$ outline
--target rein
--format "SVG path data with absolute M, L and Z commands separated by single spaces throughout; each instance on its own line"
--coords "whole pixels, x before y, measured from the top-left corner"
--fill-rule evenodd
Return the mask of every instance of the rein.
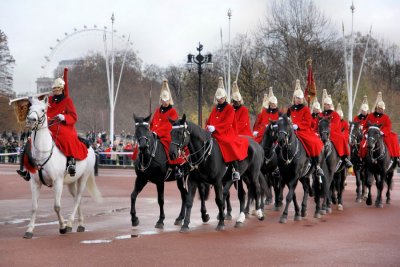
M 287 139 L 288 133 L 285 131 L 279 131 L 279 133 L 283 133 L 287 136 L 286 137 L 287 142 L 283 146 L 279 145 L 282 149 L 280 149 L 280 155 L 282 159 L 283 161 L 284 159 L 285 164 L 288 165 L 294 160 L 299 151 L 299 142 L 295 136 L 295 140 L 296 144 L 295 152 L 292 157 L 293 158 L 289 158 L 289 152 L 291 152 L 290 148 L 293 143 L 291 142 L 289 143 Z M 283 148 L 286 148 L 286 158 L 284 157 L 283 152 Z

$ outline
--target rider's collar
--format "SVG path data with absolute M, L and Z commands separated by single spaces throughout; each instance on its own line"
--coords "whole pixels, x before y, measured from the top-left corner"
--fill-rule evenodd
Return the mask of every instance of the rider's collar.
M 223 111 L 223 110 L 227 105 L 228 104 L 225 100 L 225 102 L 221 104 L 218 103 L 216 107 L 217 111 Z
M 271 109 L 273 108 L 270 108 L 266 109 L 267 113 L 272 113 L 273 114 L 277 112 L 279 110 L 277 108 Z
M 312 113 L 312 117 L 315 118 L 319 116 L 319 112 L 315 113 Z
M 366 119 L 367 115 L 359 114 L 358 117 L 361 121 L 362 120 Z
M 292 108 L 294 110 L 301 110 L 304 106 L 304 104 L 299 104 L 297 105 L 293 105 Z
M 53 95 L 52 100 L 52 102 L 54 102 L 58 103 L 62 101 L 65 97 L 65 94 L 63 93 L 59 95 Z
M 172 105 L 167 105 L 169 106 L 165 107 L 161 105 L 160 110 L 161 113 L 165 113 L 166 112 L 172 108 Z
M 329 115 L 334 111 L 332 110 L 324 110 L 323 113 L 324 116 Z
M 376 117 L 380 118 L 384 115 L 383 114 L 376 111 L 374 113 L 375 118 Z
M 242 106 L 243 105 L 235 106 L 237 105 L 232 105 L 235 111 L 239 110 Z

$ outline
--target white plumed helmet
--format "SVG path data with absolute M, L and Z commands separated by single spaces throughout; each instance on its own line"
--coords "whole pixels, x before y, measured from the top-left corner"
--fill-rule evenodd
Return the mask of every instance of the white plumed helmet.
M 61 78 L 57 78 L 53 83 L 52 88 L 60 88 L 64 89 L 65 81 Z
M 381 109 L 385 110 L 385 104 L 382 97 L 382 92 L 378 92 L 377 98 L 374 106 L 373 110 L 376 110 L 376 108 L 383 108 Z
M 268 94 L 265 93 L 263 99 L 262 107 L 266 109 L 268 109 L 269 105 L 269 99 Z
M 268 98 L 269 103 L 276 104 L 277 106 L 278 102 L 278 101 L 276 97 L 274 96 L 273 89 L 272 87 L 269 87 L 269 91 Z
M 236 81 L 234 81 L 232 87 L 232 98 L 234 101 L 241 102 L 242 105 L 243 103 L 243 99 L 241 95 Z
M 159 104 L 161 104 L 161 101 L 170 101 L 168 102 L 172 105 L 174 104 L 169 87 L 167 79 L 164 79 L 162 85 L 160 95 L 160 99 Z
M 362 111 L 367 112 L 369 112 L 369 108 L 367 96 L 365 95 L 364 95 L 362 103 L 360 107 L 359 114 L 363 113 L 362 112 Z
M 341 105 L 342 104 L 338 103 L 336 109 L 336 110 L 339 115 L 342 120 L 344 116 L 343 111 L 341 107 Z
M 301 91 L 300 80 L 297 79 L 296 82 L 295 88 L 292 100 L 293 104 L 294 102 L 295 97 L 299 98 L 304 100 L 304 94 L 302 90 Z
M 215 94 L 214 101 L 215 104 L 218 102 L 216 101 L 222 98 L 227 96 L 226 91 L 224 87 L 223 79 L 224 78 L 220 77 L 219 76 L 218 87 Z

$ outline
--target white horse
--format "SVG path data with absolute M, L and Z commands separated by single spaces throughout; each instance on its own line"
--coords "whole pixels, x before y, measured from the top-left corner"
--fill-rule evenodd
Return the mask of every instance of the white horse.
M 38 170 L 35 174 L 30 173 L 31 177 L 32 207 L 31 219 L 24 237 L 30 239 L 33 235 L 40 191 L 42 184 L 53 187 L 55 200 L 54 209 L 57 215 L 59 222 L 59 232 L 62 234 L 72 231 L 72 225 L 75 218 L 75 214 L 78 210 L 78 232 L 84 232 L 85 228 L 83 224 L 84 219 L 80 205 L 83 193 L 86 186 L 89 192 L 96 202 L 101 202 L 101 194 L 97 187 L 94 174 L 95 154 L 92 148 L 88 148 L 88 154 L 86 159 L 76 162 L 76 173 L 74 177 L 71 177 L 66 170 L 66 158 L 62 152 L 58 149 L 54 142 L 48 127 L 47 113 L 48 101 L 47 97 L 41 101 L 35 98 L 30 99 L 31 105 L 27 118 L 27 121 L 32 130 L 31 141 L 31 146 L 32 156 L 36 164 L 41 171 Z M 60 212 L 61 206 L 61 197 L 64 184 L 67 184 L 70 192 L 74 199 L 74 207 L 66 225 Z M 42 175 L 40 179 L 40 171 Z

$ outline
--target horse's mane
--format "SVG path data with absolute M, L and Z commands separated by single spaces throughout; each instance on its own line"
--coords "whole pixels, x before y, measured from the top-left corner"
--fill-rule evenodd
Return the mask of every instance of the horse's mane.
M 202 140 L 200 141 L 205 141 L 209 139 L 208 133 L 199 126 L 190 121 L 186 121 L 187 124 L 191 135 L 199 137 Z M 181 120 L 180 123 L 181 125 Z

